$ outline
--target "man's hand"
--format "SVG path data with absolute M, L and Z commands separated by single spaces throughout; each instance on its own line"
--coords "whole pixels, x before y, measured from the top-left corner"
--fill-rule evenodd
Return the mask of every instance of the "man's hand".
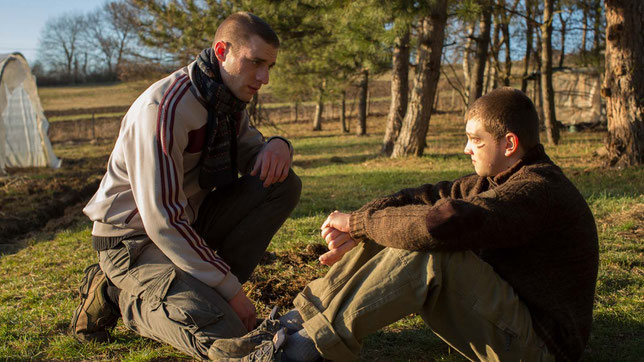
M 350 232 L 350 214 L 346 213 L 338 212 L 340 211 L 336 210 L 330 214 L 320 228 L 323 230 L 326 228 L 334 228 L 342 232 L 346 232 L 346 233 Z
M 249 332 L 255 328 L 256 318 L 256 311 L 255 307 L 251 301 L 247 297 L 242 289 L 233 297 L 233 298 L 229 300 L 229 303 Z
M 276 182 L 282 182 L 288 175 L 291 159 L 289 147 L 285 141 L 276 138 L 265 144 L 257 156 L 253 169 L 250 174 L 252 176 L 259 174 L 259 178 L 264 182 L 263 186 L 267 187 Z
M 343 213 L 336 210 L 328 216 L 326 220 L 321 227 L 321 234 L 327 243 L 328 247 L 330 251 L 320 256 L 319 260 L 322 264 L 330 266 L 338 261 L 350 250 L 358 244 L 350 237 L 349 214 Z

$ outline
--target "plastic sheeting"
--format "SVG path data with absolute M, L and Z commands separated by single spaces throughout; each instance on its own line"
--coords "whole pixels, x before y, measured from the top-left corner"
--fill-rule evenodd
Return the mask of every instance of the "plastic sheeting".
M 36 90 L 35 81 L 24 58 L 20 55 L 15 53 L 7 56 L 0 56 L 0 170 L 0 174 L 4 173 L 5 167 L 40 167 L 47 166 L 55 168 L 60 167 L 61 162 L 54 154 L 49 140 L 47 136 L 48 123 L 44 116 Z

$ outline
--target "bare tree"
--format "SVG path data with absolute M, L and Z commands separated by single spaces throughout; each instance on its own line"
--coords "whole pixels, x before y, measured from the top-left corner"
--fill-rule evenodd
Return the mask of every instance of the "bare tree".
M 392 60 L 393 66 L 391 80 L 391 100 L 389 112 L 387 119 L 386 129 L 381 152 L 383 155 L 390 156 L 393 150 L 393 145 L 399 134 L 408 104 L 409 80 L 409 62 L 410 50 L 409 46 L 410 36 L 410 30 L 409 25 L 406 25 L 400 34 L 396 37 Z
M 534 54 L 535 64 L 534 71 L 537 76 L 535 87 L 536 91 L 536 96 L 535 98 L 536 102 L 535 106 L 536 106 L 540 121 L 543 123 L 545 119 L 544 105 L 543 96 L 544 93 L 541 80 L 543 76 L 541 72 L 543 62 L 542 61 L 542 49 L 541 26 L 535 26 L 536 42 L 537 45 L 534 50 Z M 539 2 L 534 1 L 533 4 L 534 7 L 533 10 L 534 17 L 537 18 L 537 14 L 542 14 L 543 11 L 540 9 Z M 535 21 L 536 24 L 541 24 L 537 21 Z
M 567 30 L 567 24 L 571 16 L 570 8 L 564 9 L 565 5 L 567 5 L 560 1 L 560 8 L 558 12 L 558 15 L 561 27 L 560 30 L 560 36 L 561 48 L 559 60 L 558 65 L 559 68 L 563 67 L 565 54 L 565 46 Z M 567 16 L 564 16 L 564 12 L 567 13 Z
M 496 88 L 499 79 L 504 86 L 510 85 L 512 63 L 511 56 L 511 46 L 510 23 L 512 19 L 512 15 L 515 14 L 520 0 L 515 0 L 510 8 L 506 8 L 506 0 L 497 0 L 494 22 L 494 42 L 491 48 L 491 53 L 493 57 L 495 70 L 494 88 Z M 501 62 L 499 58 L 499 54 L 503 46 L 504 52 L 504 61 L 503 68 L 501 68 Z
M 128 52 L 132 52 L 134 47 L 134 43 L 137 39 L 136 29 L 137 29 L 139 16 L 136 12 L 137 9 L 123 1 L 112 1 L 104 5 L 104 11 L 108 18 L 108 22 L 111 28 L 116 46 L 115 58 L 116 58 L 115 70 L 118 71 L 124 57 Z
M 541 28 L 541 83 L 544 111 L 547 140 L 549 144 L 558 144 L 559 140 L 559 130 L 556 118 L 554 91 L 552 79 L 552 41 L 551 43 L 554 0 L 544 0 L 543 21 Z
M 102 8 L 87 14 L 87 27 L 85 32 L 87 43 L 99 53 L 105 65 L 105 70 L 110 74 L 114 74 L 113 60 L 116 46 L 115 42 L 110 33 L 105 15 Z
M 640 0 L 605 0 L 606 36 L 605 73 L 602 94 L 606 99 L 606 110 L 608 122 L 608 129 L 607 146 L 610 158 L 610 164 L 618 166 L 640 165 L 644 163 L 644 70 L 641 65 L 644 60 L 644 11 Z
M 490 41 L 491 19 L 491 5 L 489 0 L 478 0 L 482 10 L 479 23 L 479 34 L 475 37 L 476 45 L 476 51 L 475 60 L 472 68 L 469 89 L 469 98 L 468 105 L 470 105 L 478 98 L 482 95 L 484 84 L 484 75 L 487 59 L 488 61 L 488 49 Z
M 594 22 L 593 23 L 593 51 L 594 55 L 598 56 L 601 49 L 602 25 L 603 24 L 602 13 L 601 0 L 592 0 L 591 4 Z
M 86 30 L 87 43 L 97 50 L 103 60 L 106 72 L 115 77 L 118 69 L 121 64 L 125 54 L 132 51 L 134 42 L 136 42 L 136 27 L 138 20 L 135 8 L 122 1 L 113 1 L 104 4 L 101 8 L 87 15 L 87 32 Z
M 499 55 L 503 40 L 501 38 L 501 19 L 499 14 L 493 14 L 493 35 L 489 46 L 488 67 L 488 72 L 487 77 L 492 76 L 492 84 L 491 88 L 493 89 L 498 87 L 498 79 L 501 72 L 500 65 Z M 486 79 L 486 83 L 483 93 L 488 93 L 489 81 Z M 498 0 L 503 4 L 505 0 Z
M 526 47 L 524 65 L 522 78 L 521 89 L 524 93 L 527 91 L 528 76 L 529 70 L 530 60 L 532 52 L 532 48 L 534 28 L 534 21 L 532 18 L 533 11 L 533 7 L 532 0 L 525 0 L 526 14 L 525 20 L 526 26 Z
M 588 24 L 588 19 L 589 7 L 586 1 L 580 1 L 580 6 L 583 14 L 582 21 L 582 30 L 581 41 L 580 52 L 583 64 L 585 65 L 586 59 L 587 42 Z
M 400 157 L 410 155 L 422 156 L 424 150 L 426 137 L 432 110 L 432 106 L 440 74 L 440 68 L 447 15 L 447 0 L 435 0 L 432 5 L 429 16 L 422 18 L 419 22 L 418 36 L 417 63 L 414 85 L 411 93 L 411 97 L 399 136 L 394 146 L 392 157 Z
M 79 68 L 78 63 L 79 49 L 82 48 L 81 44 L 86 24 L 85 17 L 79 14 L 68 13 L 51 19 L 46 22 L 40 38 L 39 51 L 39 58 L 43 64 L 47 64 L 58 70 L 62 70 L 65 76 L 69 78 L 78 73 Z
M 471 74 L 470 59 L 472 51 L 472 47 L 474 38 L 474 33 L 476 25 L 476 22 L 472 22 L 467 25 L 467 38 L 463 55 L 463 59 L 462 63 L 464 79 L 464 84 L 469 87 L 471 80 Z M 466 88 L 465 91 L 466 96 L 469 97 L 469 88 Z

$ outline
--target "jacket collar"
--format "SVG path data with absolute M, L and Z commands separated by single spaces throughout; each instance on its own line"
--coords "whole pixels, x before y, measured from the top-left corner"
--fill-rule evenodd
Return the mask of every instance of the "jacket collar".
M 529 150 L 528 150 L 524 156 L 508 169 L 500 173 L 493 177 L 488 177 L 488 179 L 492 185 L 499 185 L 505 182 L 513 175 L 523 167 L 529 165 L 539 163 L 543 163 L 554 164 L 545 152 L 545 150 L 542 144 L 538 144 Z

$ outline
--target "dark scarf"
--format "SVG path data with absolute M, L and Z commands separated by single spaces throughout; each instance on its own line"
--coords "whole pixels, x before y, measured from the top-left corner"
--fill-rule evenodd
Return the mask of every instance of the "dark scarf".
M 239 113 L 244 110 L 247 104 L 235 97 L 223 83 L 221 76 L 217 59 L 211 47 L 202 51 L 196 59 L 198 65 L 195 69 L 192 80 L 206 104 L 208 112 L 206 139 L 201 155 L 200 161 L 199 184 L 202 189 L 211 189 L 231 183 L 237 179 L 238 171 L 236 161 L 236 147 L 238 123 L 241 118 Z

